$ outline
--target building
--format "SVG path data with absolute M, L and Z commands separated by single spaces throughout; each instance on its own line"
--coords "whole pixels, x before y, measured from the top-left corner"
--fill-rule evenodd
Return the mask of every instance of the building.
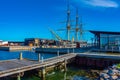
M 24 42 L 20 41 L 8 41 L 8 45 L 11 46 L 24 46 Z
M 40 39 L 38 38 L 26 38 L 25 41 L 25 45 L 28 46 L 39 46 L 40 44 Z
M 4 41 L 0 40 L 0 46 L 8 46 L 8 41 Z
M 94 34 L 94 45 L 101 49 L 105 49 L 114 50 L 112 49 L 116 50 L 120 50 L 120 32 L 116 32 L 102 31 L 94 31 L 90 30 L 90 32 Z

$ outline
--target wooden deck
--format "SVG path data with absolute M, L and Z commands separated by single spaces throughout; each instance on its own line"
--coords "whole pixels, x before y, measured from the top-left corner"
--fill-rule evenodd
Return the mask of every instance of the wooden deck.
M 67 60 L 72 58 L 76 56 L 76 54 L 74 54 L 70 53 L 72 54 L 67 54 L 60 56 L 55 57 L 48 59 L 44 60 L 44 62 L 40 61 L 41 62 L 28 60 L 24 59 L 22 60 L 16 59 L 12 60 L 0 61 L 0 77 L 3 77 L 12 75 L 27 71 L 40 68 L 47 66 L 53 65 L 59 62 L 61 62 L 65 60 L 66 59 Z

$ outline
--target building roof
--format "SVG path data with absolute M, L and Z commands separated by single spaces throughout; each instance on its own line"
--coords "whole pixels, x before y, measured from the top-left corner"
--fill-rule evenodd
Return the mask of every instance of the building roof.
M 120 32 L 116 32 L 106 31 L 98 31 L 90 30 L 88 31 L 94 34 L 109 34 L 116 35 L 120 35 Z
M 24 41 L 8 41 L 8 43 L 24 43 Z

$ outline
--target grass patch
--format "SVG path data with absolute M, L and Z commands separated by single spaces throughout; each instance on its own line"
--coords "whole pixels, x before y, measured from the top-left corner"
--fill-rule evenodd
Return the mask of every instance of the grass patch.
M 46 80 L 64 80 L 65 75 L 66 75 L 66 79 L 69 80 L 73 80 L 70 78 L 73 78 L 73 76 L 77 76 L 89 78 L 91 80 L 95 80 L 95 78 L 99 77 L 94 73 L 89 72 L 91 71 L 83 70 L 77 70 L 67 69 L 69 70 L 65 73 L 66 72 L 61 72 L 59 71 L 55 72 L 55 74 L 48 76 L 46 76 Z
M 75 68 L 69 68 L 68 67 L 67 72 L 61 72 L 60 70 L 56 70 L 54 74 L 50 74 L 50 73 L 52 73 L 51 71 L 49 74 L 51 75 L 46 75 L 46 80 L 64 80 L 65 77 L 66 79 L 67 80 L 73 80 L 73 76 L 84 77 L 89 79 L 90 80 L 96 80 L 94 79 L 98 76 L 96 74 L 91 72 L 90 70 L 82 69 L 78 69 L 74 67 Z M 34 74 L 31 74 L 33 75 L 23 77 L 23 78 L 20 79 L 22 80 L 40 80 L 42 79 Z M 120 68 L 120 63 L 119 66 Z M 13 79 L 12 78 L 12 80 L 13 80 Z M 15 80 L 16 80 L 16 79 L 15 78 Z
M 120 68 L 120 64 L 117 64 L 116 66 L 119 70 Z
M 55 74 L 46 76 L 46 80 L 60 80 L 64 78 L 64 72 L 56 71 Z

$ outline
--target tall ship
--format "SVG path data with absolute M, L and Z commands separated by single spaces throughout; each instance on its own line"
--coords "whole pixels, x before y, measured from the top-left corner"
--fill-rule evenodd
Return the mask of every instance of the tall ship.
M 43 45 L 38 48 L 37 48 L 34 50 L 38 53 L 73 53 L 71 52 L 76 53 L 78 53 L 87 51 L 92 47 L 88 45 L 87 41 L 85 41 L 82 39 L 83 35 L 83 27 L 82 18 L 80 21 L 80 25 L 79 22 L 78 7 L 76 10 L 76 24 L 75 26 L 77 27 L 73 28 L 72 29 L 71 24 L 70 13 L 71 15 L 70 10 L 70 6 L 68 2 L 67 9 L 67 16 L 66 25 L 66 29 L 63 30 L 66 30 L 67 36 L 67 40 L 64 40 L 57 34 L 51 29 L 49 29 L 52 34 L 57 38 L 57 43 L 54 45 L 46 45 L 48 44 Z M 74 31 L 75 33 L 75 40 L 73 36 L 72 40 L 70 37 L 71 37 L 71 33 L 69 32 Z M 58 30 L 62 30 L 64 29 L 60 29 Z M 80 36 L 80 41 L 79 39 Z

